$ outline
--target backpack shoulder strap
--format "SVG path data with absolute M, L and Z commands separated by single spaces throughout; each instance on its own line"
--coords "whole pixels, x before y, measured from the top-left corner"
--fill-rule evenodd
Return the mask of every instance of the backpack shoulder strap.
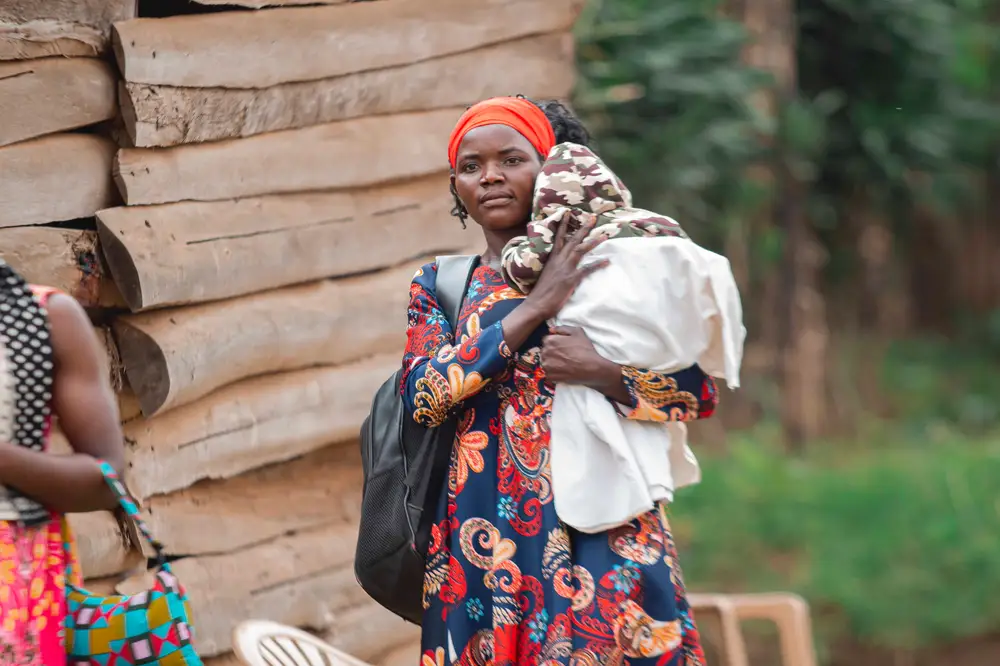
M 437 299 L 453 330 L 457 322 L 469 281 L 479 261 L 479 255 L 448 255 L 436 257 L 437 271 L 435 287 Z

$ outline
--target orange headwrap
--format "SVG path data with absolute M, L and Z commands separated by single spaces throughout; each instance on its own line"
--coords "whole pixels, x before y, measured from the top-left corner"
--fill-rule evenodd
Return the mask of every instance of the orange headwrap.
M 453 130 L 449 141 L 448 154 L 451 167 L 455 168 L 459 147 L 466 134 L 473 129 L 488 125 L 504 125 L 512 128 L 524 136 L 541 155 L 543 160 L 556 142 L 553 128 L 542 110 L 531 102 L 525 99 L 513 97 L 497 97 L 480 102 L 469 108 L 461 117 Z

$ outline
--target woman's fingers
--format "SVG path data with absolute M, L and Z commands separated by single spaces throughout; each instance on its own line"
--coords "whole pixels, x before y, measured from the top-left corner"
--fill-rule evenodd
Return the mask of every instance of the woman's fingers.
M 556 326 L 551 328 L 551 337 L 558 336 L 569 337 L 585 335 L 585 333 L 582 328 L 575 326 Z
M 578 284 L 586 277 L 608 266 L 611 262 L 607 259 L 597 260 L 581 266 L 577 269 L 576 282 Z
M 567 253 L 567 258 L 574 267 L 578 267 L 584 256 L 603 241 L 601 237 L 590 239 L 586 239 L 594 225 L 588 225 L 583 227 L 567 240 L 567 244 L 564 251 Z
M 598 236 L 578 245 L 575 250 L 580 257 L 581 257 L 587 254 L 604 242 L 605 238 Z
M 559 220 L 555 237 L 552 254 L 558 254 L 565 245 L 567 240 L 567 232 L 568 222 L 565 215 L 563 215 L 563 219 Z
M 557 247 L 568 251 L 577 249 L 587 237 L 596 224 L 596 220 L 590 220 L 584 221 L 576 231 L 572 233 L 565 232 L 565 229 L 571 216 L 564 216 L 563 222 L 560 226 L 560 231 L 564 233 L 562 245 L 558 245 L 558 234 L 557 237 Z

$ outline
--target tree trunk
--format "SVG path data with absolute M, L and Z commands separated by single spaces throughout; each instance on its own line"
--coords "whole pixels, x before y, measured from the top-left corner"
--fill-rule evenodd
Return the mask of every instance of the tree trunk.
M 780 301 L 783 306 L 780 357 L 781 384 L 783 395 L 782 424 L 786 445 L 792 450 L 799 450 L 805 442 L 822 434 L 826 424 L 826 363 L 828 336 L 824 298 L 821 289 L 821 272 L 826 260 L 825 253 L 810 225 L 804 206 L 806 195 L 804 186 L 782 162 L 778 176 L 778 221 L 784 232 L 785 250 L 782 265 L 783 281 Z M 775 75 L 779 89 L 779 102 L 793 100 L 797 92 L 796 47 L 797 24 L 793 0 L 771 0 L 760 5 L 767 12 L 765 24 L 769 29 L 767 65 Z
M 763 306 L 771 319 L 771 326 L 761 326 L 761 342 L 772 352 L 783 393 L 781 420 L 787 445 L 793 450 L 800 448 L 805 441 L 821 434 L 826 426 L 826 359 L 828 344 L 825 304 L 820 287 L 821 271 L 827 257 L 811 228 L 804 209 L 805 188 L 788 169 L 778 146 L 778 158 L 771 179 L 775 192 L 770 219 L 761 218 L 757 225 L 779 224 L 784 236 L 785 250 L 779 274 L 769 270 L 764 276 Z M 772 117 L 779 116 L 784 103 L 795 98 L 797 88 L 797 25 L 794 0 L 734 0 L 732 7 L 741 17 L 752 38 L 745 55 L 746 64 L 769 71 L 775 76 L 776 89 L 753 100 L 757 107 Z
M 783 168 L 779 177 L 780 187 L 779 217 L 785 238 L 781 300 L 783 310 L 780 360 L 782 395 L 782 425 L 786 444 L 790 450 L 799 451 L 807 441 L 823 434 L 827 423 L 826 396 L 826 361 L 828 342 L 825 301 L 820 286 L 822 268 L 826 260 L 826 253 L 810 227 L 802 205 L 804 198 L 803 185 Z

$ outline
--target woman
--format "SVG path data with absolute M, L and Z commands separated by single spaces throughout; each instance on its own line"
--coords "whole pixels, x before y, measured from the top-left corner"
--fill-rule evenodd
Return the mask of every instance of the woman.
M 709 417 L 718 400 L 713 382 L 696 367 L 668 376 L 607 362 L 579 330 L 548 330 L 546 325 L 583 278 L 603 267 L 581 263 L 593 244 L 580 242 L 589 229 L 568 236 L 560 229 L 555 248 L 532 292 L 526 297 L 507 287 L 499 270 L 499 255 L 508 241 L 526 232 L 535 181 L 545 155 L 557 141 L 587 142 L 585 130 L 563 106 L 549 102 L 543 109 L 522 98 L 498 98 L 471 107 L 455 127 L 449 147 L 456 215 L 464 222 L 470 216 L 482 229 L 487 246 L 470 284 L 456 332 L 452 331 L 434 296 L 435 264 L 420 268 L 411 285 L 402 393 L 416 421 L 433 427 L 457 411 L 460 420 L 447 483 L 436 511 L 424 585 L 423 666 L 492 664 L 654 664 L 658 666 L 694 666 L 705 660 L 688 607 L 663 506 L 611 532 L 589 535 L 566 529 L 555 516 L 549 470 L 548 431 L 554 384 L 569 382 L 598 389 L 617 405 L 623 418 L 688 419 Z
M 61 518 L 64 513 L 116 509 L 117 502 L 96 461 L 101 458 L 120 471 L 124 463 L 123 439 L 113 393 L 102 368 L 101 352 L 86 314 L 74 299 L 48 288 L 31 287 L 9 266 L 0 260 L 0 665 L 34 666 L 66 664 L 63 628 L 66 613 L 65 576 L 67 558 L 72 556 L 74 577 L 79 576 L 79 565 L 64 544 Z M 74 451 L 69 455 L 50 455 L 47 448 L 53 413 Z

